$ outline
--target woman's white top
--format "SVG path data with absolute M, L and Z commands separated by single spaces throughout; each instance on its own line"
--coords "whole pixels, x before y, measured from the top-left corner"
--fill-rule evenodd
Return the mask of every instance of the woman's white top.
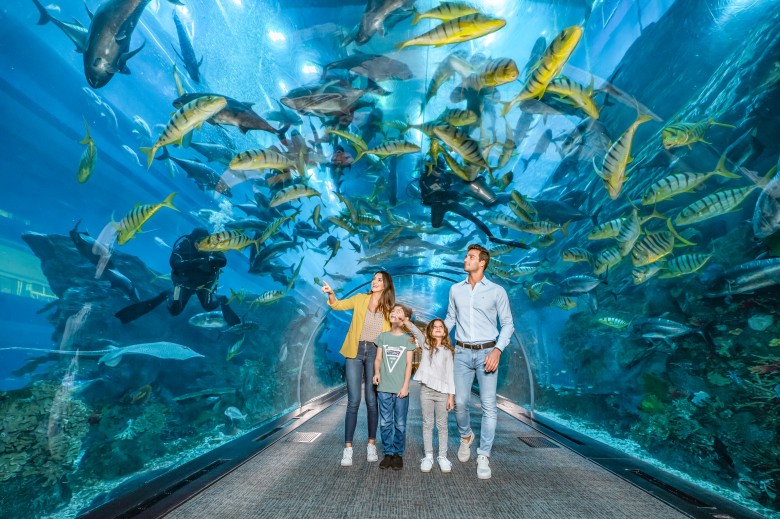
M 454 371 L 454 359 L 451 351 L 443 347 L 433 349 L 429 347 L 424 335 L 416 326 L 412 326 L 412 333 L 422 349 L 422 357 L 418 368 L 413 379 L 436 391 L 447 394 L 455 394 Z

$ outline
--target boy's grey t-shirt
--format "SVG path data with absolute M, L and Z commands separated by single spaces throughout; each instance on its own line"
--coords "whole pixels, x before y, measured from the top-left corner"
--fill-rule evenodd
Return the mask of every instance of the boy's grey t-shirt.
M 382 350 L 382 358 L 380 370 L 380 383 L 378 387 L 379 392 L 399 393 L 403 385 L 405 376 L 407 351 L 414 351 L 415 347 L 414 343 L 410 342 L 410 335 L 406 333 L 399 335 L 393 335 L 388 331 L 380 334 L 376 341 L 377 347 Z

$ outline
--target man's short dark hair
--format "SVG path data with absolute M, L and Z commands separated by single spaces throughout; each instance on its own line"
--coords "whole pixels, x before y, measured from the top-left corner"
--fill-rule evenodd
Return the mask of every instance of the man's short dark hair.
M 468 251 L 475 250 L 479 250 L 479 260 L 485 262 L 485 269 L 486 271 L 489 264 L 490 258 L 490 254 L 488 250 L 480 245 L 476 244 L 472 244 L 468 246 Z

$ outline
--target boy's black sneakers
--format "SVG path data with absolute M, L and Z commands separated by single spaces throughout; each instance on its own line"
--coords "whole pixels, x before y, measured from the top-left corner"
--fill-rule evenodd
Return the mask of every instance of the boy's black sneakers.
M 381 462 L 379 464 L 379 468 L 382 469 L 386 469 L 390 467 L 393 463 L 394 455 L 385 455 Z
M 392 461 L 392 469 L 395 470 L 401 470 L 403 467 L 403 457 L 397 454 L 393 456 Z

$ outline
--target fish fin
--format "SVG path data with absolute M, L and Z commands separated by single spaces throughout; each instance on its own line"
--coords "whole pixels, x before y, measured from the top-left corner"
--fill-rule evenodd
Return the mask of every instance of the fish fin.
M 730 124 L 722 123 L 717 122 L 713 120 L 711 120 L 710 123 L 710 125 L 712 125 L 730 128 L 736 128 L 736 126 Z
M 127 52 L 120 55 L 117 62 L 117 72 L 125 74 L 130 74 L 130 71 L 127 67 L 127 61 L 140 52 L 144 47 L 146 43 L 146 39 L 137 49 Z
M 157 150 L 157 146 L 156 145 L 150 148 L 146 147 L 143 147 L 139 148 L 139 152 L 140 151 L 146 155 L 148 159 L 148 169 L 150 168 L 153 160 L 154 160 L 154 156 Z
M 727 156 L 725 153 L 720 159 L 718 163 L 714 172 L 717 175 L 722 176 L 728 178 L 741 178 L 741 176 L 734 173 L 730 171 L 726 168 L 726 162 Z
M 109 360 L 104 360 L 103 363 L 104 364 L 109 367 L 115 367 L 120 363 L 122 356 L 120 355 L 116 355 L 118 356 L 114 357 Z
M 86 3 L 87 2 L 84 2 L 84 6 L 89 17 L 91 21 L 92 20 L 94 19 L 94 14 L 90 9 Z
M 83 119 L 85 124 L 86 131 L 86 135 L 84 139 L 80 141 L 80 144 L 88 144 L 91 139 L 89 128 L 85 117 L 83 115 Z
M 190 131 L 180 139 L 180 146 L 186 148 L 188 148 L 192 140 L 194 132 Z M 202 125 L 202 122 L 198 127 L 199 130 Z
M 37 0 L 32 0 L 38 10 L 40 14 L 39 21 L 38 19 L 37 25 L 44 25 L 51 21 L 53 18 L 42 4 Z
M 174 210 L 179 211 L 173 204 L 172 201 L 175 196 L 178 193 L 174 192 L 173 192 L 165 198 L 162 202 L 161 205 L 168 207 Z
M 674 228 L 672 223 L 671 218 L 667 218 L 667 226 L 672 234 L 679 240 L 686 245 L 695 245 L 695 244 L 687 240 L 680 235 Z

